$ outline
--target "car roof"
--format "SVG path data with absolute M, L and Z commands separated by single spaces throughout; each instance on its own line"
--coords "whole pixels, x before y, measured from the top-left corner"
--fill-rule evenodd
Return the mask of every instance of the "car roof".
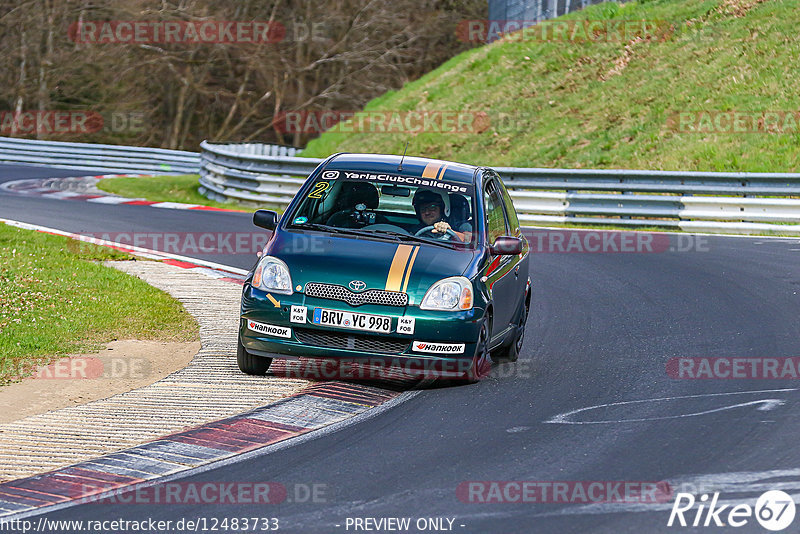
M 357 171 L 421 177 L 441 179 L 445 178 L 449 181 L 473 184 L 477 166 L 422 157 L 406 156 L 402 159 L 402 171 L 398 171 L 398 167 L 401 161 L 401 155 L 375 154 L 356 154 L 347 153 L 334 155 L 325 166 L 325 170 Z

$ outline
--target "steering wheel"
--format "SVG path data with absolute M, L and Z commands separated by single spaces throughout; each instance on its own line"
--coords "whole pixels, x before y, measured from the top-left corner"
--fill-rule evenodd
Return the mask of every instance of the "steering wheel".
M 327 219 L 326 224 L 332 226 L 338 226 L 350 228 L 359 228 L 363 225 L 368 225 L 367 220 L 362 220 L 368 217 L 368 214 L 372 214 L 374 219 L 375 217 L 374 212 L 366 210 L 366 206 L 362 209 L 358 209 L 361 205 L 357 205 L 355 209 L 347 209 L 336 212 Z
M 432 232 L 435 228 L 434 224 L 423 228 L 417 231 L 414 235 L 419 236 L 424 233 L 429 232 L 435 235 L 440 232 Z M 458 234 L 449 227 L 443 234 L 442 232 L 442 237 L 447 236 L 451 236 L 456 238 L 460 242 L 464 242 Z
M 336 212 L 329 216 L 325 223 L 326 225 L 335 226 L 343 220 L 349 220 L 353 214 L 353 210 L 341 210 Z

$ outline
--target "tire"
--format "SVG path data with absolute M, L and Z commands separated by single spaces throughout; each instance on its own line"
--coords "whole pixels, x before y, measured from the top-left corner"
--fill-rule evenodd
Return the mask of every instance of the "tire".
M 500 349 L 491 357 L 494 362 L 500 361 L 517 362 L 524 340 L 525 328 L 529 312 L 529 306 L 524 303 L 522 313 L 519 321 L 516 327 L 517 331 L 511 343 L 507 346 Z
M 489 335 L 488 322 L 484 321 L 481 325 L 475 352 L 470 367 L 465 373 L 462 378 L 463 383 L 475 383 L 487 377 L 491 370 L 491 363 L 490 354 L 488 349 Z
M 243 346 L 240 339 L 237 344 L 237 361 L 239 369 L 245 374 L 262 376 L 265 375 L 272 363 L 272 358 L 258 356 L 248 353 Z

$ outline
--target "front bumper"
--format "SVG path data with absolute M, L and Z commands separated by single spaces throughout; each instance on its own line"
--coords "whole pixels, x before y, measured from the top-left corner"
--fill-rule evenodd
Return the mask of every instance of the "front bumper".
M 246 351 L 256 355 L 277 358 L 318 358 L 385 366 L 398 367 L 413 373 L 449 377 L 462 376 L 472 362 L 484 309 L 476 308 L 466 311 L 448 312 L 420 310 L 417 306 L 396 307 L 367 304 L 355 307 L 341 301 L 314 298 L 296 292 L 291 295 L 268 294 L 245 283 L 242 299 L 239 338 Z M 314 324 L 312 320 L 315 308 L 387 316 L 391 318 L 391 332 L 380 333 Z M 414 319 L 414 333 L 398 333 L 398 324 L 401 317 Z M 292 321 L 292 306 L 306 308 L 306 322 Z M 438 344 L 444 344 L 449 351 L 453 345 L 463 345 L 463 349 L 456 353 L 444 353 L 428 352 L 432 349 L 441 348 Z M 263 328 L 250 328 L 250 322 L 279 327 L 278 332 L 263 332 Z

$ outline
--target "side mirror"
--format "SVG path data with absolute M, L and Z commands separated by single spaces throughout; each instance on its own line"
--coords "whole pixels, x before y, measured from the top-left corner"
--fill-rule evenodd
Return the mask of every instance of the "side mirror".
M 493 245 L 490 246 L 490 252 L 494 255 L 513 255 L 520 254 L 523 249 L 523 244 L 520 238 L 509 236 L 499 236 L 496 240 Z
M 271 231 L 275 229 L 277 225 L 277 214 L 275 211 L 265 210 L 257 210 L 253 216 L 253 224 L 257 226 Z

